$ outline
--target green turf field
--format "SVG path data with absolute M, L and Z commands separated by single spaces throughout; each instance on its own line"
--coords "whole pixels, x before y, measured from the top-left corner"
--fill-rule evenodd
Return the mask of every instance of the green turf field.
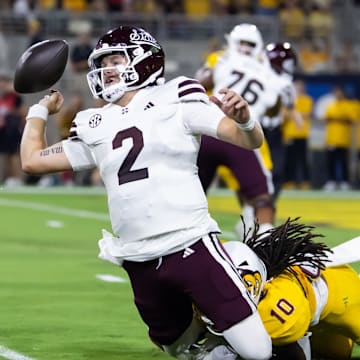
M 131 290 L 124 271 L 97 259 L 97 241 L 101 236 L 101 229 L 111 229 L 108 219 L 106 199 L 102 189 L 57 188 L 40 190 L 35 194 L 31 188 L 24 188 L 22 192 L 0 189 L 0 212 L 1 216 L 0 243 L 0 358 L 15 360 L 88 360 L 167 359 L 148 339 L 146 331 L 133 305 Z M 331 246 L 360 234 L 360 195 L 354 192 L 326 195 L 320 192 L 288 192 L 283 194 L 278 204 L 278 222 L 289 217 L 301 216 L 303 221 L 319 226 L 318 231 L 327 235 L 326 240 Z M 231 193 L 209 195 L 210 208 L 213 215 L 219 222 L 224 231 L 224 238 L 233 239 L 233 227 L 238 218 L 239 209 Z M 106 282 L 96 277 L 104 274 L 116 276 L 119 282 Z M 354 356 L 360 356 L 360 349 L 354 349 Z M 360 273 L 360 264 L 356 262 L 355 266 Z

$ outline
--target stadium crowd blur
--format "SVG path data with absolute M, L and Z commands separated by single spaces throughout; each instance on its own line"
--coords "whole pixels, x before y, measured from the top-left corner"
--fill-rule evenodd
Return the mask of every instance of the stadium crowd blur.
M 183 50 L 178 50 L 184 53 L 195 32 L 185 30 L 195 24 L 204 24 L 207 19 L 215 19 L 213 27 L 220 18 L 226 26 L 228 19 L 234 24 L 248 22 L 267 25 L 262 28 L 266 36 L 266 28 L 277 26 L 268 41 L 289 41 L 296 50 L 298 58 L 297 79 L 297 110 L 305 117 L 305 127 L 301 129 L 292 128 L 285 120 L 283 140 L 288 150 L 288 159 L 284 171 L 285 182 L 283 187 L 300 189 L 317 188 L 332 191 L 336 189 L 360 189 L 360 92 L 358 88 L 360 73 L 360 60 L 359 45 L 352 34 L 356 33 L 348 18 L 351 13 L 352 24 L 356 23 L 356 14 L 360 14 L 360 0 L 343 1 L 339 0 L 81 0 L 1 0 L 0 7 L 0 73 L 13 72 L 15 60 L 9 49 L 8 33 L 24 36 L 26 40 L 19 54 L 32 44 L 47 38 L 61 37 L 67 39 L 71 46 L 70 64 L 67 70 L 68 78 L 84 79 L 75 81 L 76 87 L 69 88 L 65 81 L 60 81 L 58 85 L 70 98 L 70 108 L 62 111 L 54 122 L 56 137 L 62 138 L 74 112 L 90 105 L 98 105 L 91 97 L 86 82 L 86 58 L 93 45 L 92 38 L 98 36 L 99 18 L 111 17 L 117 25 L 125 19 L 139 26 L 150 24 L 161 34 L 165 32 L 170 40 L 182 42 Z M 42 179 L 27 178 L 24 174 L 16 175 L 16 181 L 9 181 L 0 146 L 0 184 L 36 183 L 44 185 L 67 184 L 88 185 L 100 183 L 97 174 L 90 174 L 74 179 L 68 174 Z M 215 35 L 206 28 L 202 33 L 203 50 L 201 55 L 192 59 L 194 70 L 200 64 L 207 53 L 223 46 L 225 33 L 232 29 L 223 27 L 224 31 Z M 4 116 L 11 119 L 12 109 L 4 106 L 4 98 L 8 95 L 0 92 L 0 139 L 4 134 Z M 178 52 L 171 50 L 167 58 L 168 79 L 172 77 L 177 68 L 184 67 L 177 59 Z M 346 139 L 340 143 L 333 141 L 332 132 L 340 130 Z M 61 25 L 55 32 L 50 29 L 58 17 Z M 187 76 L 194 77 L 193 69 L 189 68 Z M 19 98 L 23 101 L 27 104 L 27 95 Z M 165 31 L 162 25 L 166 15 Z M 144 24 L 138 23 L 138 19 L 145 20 Z M 17 127 L 24 122 L 18 120 Z M 302 150 L 299 154 L 299 142 Z M 343 30 L 348 27 L 348 32 Z

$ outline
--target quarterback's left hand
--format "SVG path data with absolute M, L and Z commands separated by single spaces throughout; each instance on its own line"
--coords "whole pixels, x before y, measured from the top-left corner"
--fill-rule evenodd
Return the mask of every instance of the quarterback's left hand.
M 241 124 L 247 123 L 249 121 L 250 117 L 249 107 L 248 104 L 244 98 L 234 91 L 227 88 L 224 88 L 219 91 L 219 94 L 223 94 L 221 101 L 215 96 L 210 96 L 210 100 L 214 103 L 229 117 Z

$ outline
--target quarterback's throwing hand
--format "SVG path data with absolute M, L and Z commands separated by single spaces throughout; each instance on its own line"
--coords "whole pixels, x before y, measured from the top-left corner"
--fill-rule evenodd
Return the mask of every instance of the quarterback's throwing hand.
M 227 88 L 224 88 L 219 91 L 219 93 L 224 95 L 220 101 L 216 96 L 211 96 L 210 100 L 214 103 L 229 117 L 233 119 L 240 124 L 248 122 L 250 118 L 249 108 L 246 100 L 237 93 Z
M 57 113 L 60 109 L 64 101 L 63 95 L 58 91 L 56 90 L 51 90 L 50 94 L 49 95 L 45 95 L 39 102 L 39 104 L 44 106 L 47 107 L 50 115 L 53 114 Z

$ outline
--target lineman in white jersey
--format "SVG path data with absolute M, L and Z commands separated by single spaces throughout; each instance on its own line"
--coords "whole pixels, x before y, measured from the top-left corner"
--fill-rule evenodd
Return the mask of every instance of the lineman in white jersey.
M 263 40 L 260 32 L 254 24 L 244 24 L 236 25 L 227 37 L 227 47 L 225 51 L 210 54 L 205 65 L 197 72 L 196 76 L 204 86 L 216 96 L 220 95 L 219 90 L 224 87 L 232 89 L 246 99 L 249 105 L 251 116 L 258 120 L 263 116 L 268 109 L 277 106 L 279 91 L 275 86 L 276 78 L 272 69 L 260 60 L 263 53 Z M 230 169 L 236 180 L 240 185 L 240 189 L 237 193 L 242 209 L 242 213 L 246 228 L 252 227 L 256 216 L 261 226 L 262 231 L 272 227 L 274 220 L 274 208 L 272 200 L 273 187 L 271 169 L 271 159 L 266 145 L 254 151 L 249 151 L 222 144 L 218 140 L 204 136 L 199 153 L 199 176 L 206 192 L 213 179 L 218 166 L 225 166 Z M 243 223 L 241 219 L 235 228 L 241 239 L 243 235 Z
M 225 339 L 243 359 L 267 359 L 271 357 L 271 340 L 263 325 L 252 300 L 216 235 L 221 230 L 209 214 L 207 202 L 198 177 L 196 162 L 201 135 L 205 134 L 248 149 L 259 147 L 263 140 L 262 129 L 258 122 L 250 117 L 246 100 L 229 89 L 221 89 L 222 99 L 212 98 L 210 102 L 204 89 L 196 80 L 182 77 L 163 83 L 164 53 L 158 42 L 144 29 L 131 26 L 121 26 L 103 35 L 89 58 L 88 82 L 93 95 L 110 103 L 103 107 L 82 111 L 75 117 L 68 140 L 47 147 L 45 139 L 45 123 L 48 116 L 59 111 L 63 102 L 63 96 L 55 90 L 30 108 L 21 144 L 21 159 L 24 172 L 40 174 L 50 172 L 98 167 L 107 192 L 110 215 L 114 235 L 107 233 L 100 242 L 101 257 L 123 266 L 130 278 L 137 308 L 148 329 L 150 339 L 170 355 L 183 359 L 192 359 L 190 347 L 204 327 L 193 315 L 193 303 L 223 332 Z M 222 286 L 214 288 L 214 283 Z
M 213 71 L 214 88 L 213 93 L 217 97 L 220 89 L 224 87 L 230 88 L 243 96 L 249 104 L 250 114 L 258 120 L 266 113 L 267 109 L 274 107 L 278 99 L 279 89 L 277 92 L 273 82 L 276 78 L 272 69 L 265 65 L 256 58 L 237 51 L 232 51 L 229 49 L 219 61 Z
M 271 43 L 266 46 L 264 60 L 273 71 L 276 77 L 274 84 L 277 88 L 277 92 L 280 93 L 280 101 L 278 111 L 264 116 L 260 119 L 273 161 L 274 202 L 276 200 L 280 192 L 283 181 L 285 164 L 285 146 L 283 142 L 282 127 L 284 116 L 287 116 L 295 121 L 298 127 L 302 127 L 303 123 L 302 117 L 295 109 L 295 101 L 296 93 L 293 81 L 293 76 L 297 62 L 297 57 L 293 47 L 287 42 L 282 43 Z

